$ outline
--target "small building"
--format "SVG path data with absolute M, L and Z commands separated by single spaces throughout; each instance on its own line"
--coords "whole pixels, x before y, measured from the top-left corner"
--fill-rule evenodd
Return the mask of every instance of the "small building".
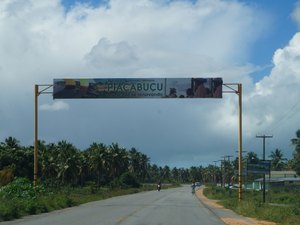
M 271 171 L 270 175 L 266 175 L 265 179 L 266 185 L 266 190 L 268 190 L 270 186 L 271 187 L 290 187 L 299 186 L 300 188 L 300 177 L 298 176 L 297 175 L 295 171 Z M 263 179 L 262 177 L 257 179 L 250 183 L 247 183 L 246 186 L 247 189 L 258 190 L 262 190 L 263 186 Z
M 266 183 L 266 189 L 268 190 L 269 187 L 287 187 L 300 186 L 300 179 L 299 177 L 295 178 L 270 178 L 270 180 L 267 176 L 265 181 Z M 256 186 L 256 190 L 261 190 L 263 185 L 263 178 L 259 178 L 254 181 L 256 183 L 255 188 Z

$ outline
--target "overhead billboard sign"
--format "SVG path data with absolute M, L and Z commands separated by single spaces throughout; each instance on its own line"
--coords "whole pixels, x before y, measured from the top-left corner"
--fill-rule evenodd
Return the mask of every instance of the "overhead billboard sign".
M 108 79 L 54 79 L 53 88 L 53 99 L 88 98 L 222 98 L 222 85 L 223 83 L 222 78 L 114 78 Z

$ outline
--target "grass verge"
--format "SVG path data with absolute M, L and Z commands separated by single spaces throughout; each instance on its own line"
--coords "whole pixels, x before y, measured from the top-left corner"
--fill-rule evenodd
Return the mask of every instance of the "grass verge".
M 247 191 L 243 193 L 243 199 L 240 203 L 237 197 L 238 195 L 236 190 L 230 190 L 218 187 L 208 187 L 204 189 L 204 195 L 209 198 L 219 200 L 219 203 L 225 207 L 230 209 L 244 216 L 256 218 L 261 220 L 265 220 L 272 221 L 278 224 L 283 225 L 300 225 L 300 189 L 294 189 L 290 190 L 286 189 L 276 189 L 272 190 L 267 193 L 267 199 L 266 203 L 262 203 L 262 193 L 257 191 Z

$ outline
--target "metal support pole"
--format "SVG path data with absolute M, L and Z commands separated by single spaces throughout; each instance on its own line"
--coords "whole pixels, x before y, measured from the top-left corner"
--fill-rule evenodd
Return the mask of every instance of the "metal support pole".
M 238 172 L 238 198 L 240 202 L 242 199 L 242 155 L 242 84 L 240 83 L 224 83 L 223 85 L 231 90 L 227 91 L 223 91 L 223 93 L 234 93 L 238 95 L 238 139 L 238 167 L 239 165 Z M 235 85 L 237 86 L 237 90 L 236 90 L 230 86 Z
M 38 143 L 38 104 L 39 86 L 37 85 L 35 85 L 34 100 L 34 183 L 33 181 L 34 188 L 37 184 L 37 180 L 38 168 L 38 151 L 37 147 Z
M 239 163 L 238 174 L 238 197 L 240 202 L 242 199 L 242 84 L 238 84 L 238 93 L 237 93 L 239 97 L 239 134 L 238 151 L 238 159 Z
M 46 91 L 54 85 L 50 85 L 46 84 L 47 85 L 35 85 L 34 92 L 34 179 L 33 183 L 34 187 L 37 185 L 38 171 L 38 96 L 41 94 L 52 94 L 52 92 Z M 43 87 L 45 88 L 40 91 L 39 89 L 40 86 Z

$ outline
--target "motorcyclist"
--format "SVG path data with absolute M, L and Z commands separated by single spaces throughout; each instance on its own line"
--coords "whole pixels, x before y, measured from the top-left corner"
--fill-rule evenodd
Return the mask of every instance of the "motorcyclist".
M 157 191 L 160 191 L 161 189 L 161 181 L 159 181 L 157 185 Z
M 195 189 L 196 185 L 194 181 L 191 186 L 192 190 L 192 194 L 196 193 L 195 192 Z

